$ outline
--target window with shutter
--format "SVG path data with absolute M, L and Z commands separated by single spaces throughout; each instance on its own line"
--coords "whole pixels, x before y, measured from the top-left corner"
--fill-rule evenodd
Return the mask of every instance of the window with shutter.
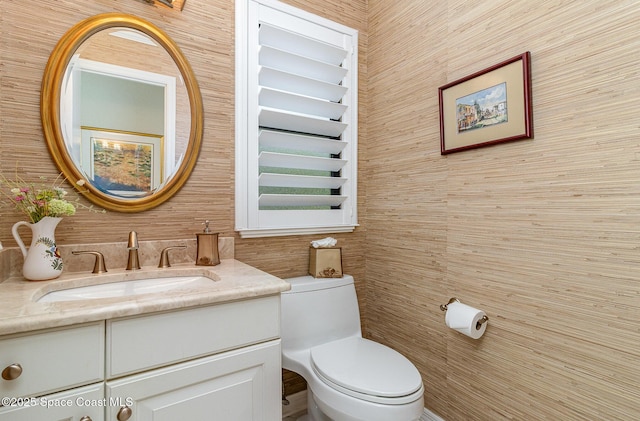
M 342 25 L 273 0 L 236 0 L 236 229 L 242 237 L 255 237 L 299 234 L 351 232 L 357 224 L 357 31 Z

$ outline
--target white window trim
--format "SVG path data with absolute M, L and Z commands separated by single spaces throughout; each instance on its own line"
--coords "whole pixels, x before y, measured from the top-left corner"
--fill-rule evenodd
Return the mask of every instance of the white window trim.
M 351 232 L 358 226 L 357 219 L 357 59 L 357 31 L 353 29 L 274 0 L 236 0 L 236 56 L 235 60 L 236 70 L 236 102 L 235 183 L 236 187 L 235 207 L 236 229 L 242 238 L 253 238 L 258 237 Z M 339 223 L 298 226 L 280 226 L 272 224 L 268 227 L 260 226 L 260 212 L 280 212 L 278 211 L 259 211 L 251 202 L 258 203 L 249 199 L 251 192 L 257 191 L 257 157 L 253 156 L 249 131 L 258 128 L 257 112 L 249 112 L 257 109 L 256 100 L 249 98 L 251 81 L 256 78 L 248 72 L 248 56 L 251 46 L 258 44 L 257 30 L 250 30 L 250 22 L 255 22 L 255 17 L 250 16 L 254 9 L 250 3 L 266 6 L 292 15 L 343 33 L 353 39 L 352 52 L 352 63 L 348 81 L 350 88 L 349 112 L 345 114 L 346 118 L 349 143 L 343 155 L 350 162 L 343 172 L 349 180 L 341 192 L 348 198 L 343 205 Z M 285 216 L 279 220 L 286 221 Z

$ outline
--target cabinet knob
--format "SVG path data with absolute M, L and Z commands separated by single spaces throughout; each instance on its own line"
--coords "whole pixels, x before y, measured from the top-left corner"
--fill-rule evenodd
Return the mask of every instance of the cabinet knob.
M 83 416 L 79 421 L 92 421 L 91 417 L 87 416 Z
M 16 363 L 15 363 L 6 367 L 2 372 L 2 378 L 5 380 L 13 380 L 18 378 L 22 373 L 22 368 L 20 364 Z
M 132 412 L 131 408 L 125 405 L 126 406 L 121 407 L 117 414 L 117 420 L 120 421 L 126 421 L 131 417 L 132 413 Z

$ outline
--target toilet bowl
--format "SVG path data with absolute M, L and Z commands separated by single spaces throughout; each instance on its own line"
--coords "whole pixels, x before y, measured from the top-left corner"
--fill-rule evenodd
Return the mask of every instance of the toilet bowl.
M 361 337 L 360 316 L 353 277 L 346 275 L 342 278 L 318 279 L 308 276 L 287 279 L 292 289 L 281 294 L 282 312 L 281 320 L 282 354 L 282 367 L 302 376 L 307 382 L 307 415 L 299 420 L 316 421 L 411 421 L 419 419 L 424 409 L 424 388 L 420 374 L 416 368 L 406 357 L 389 347 Z

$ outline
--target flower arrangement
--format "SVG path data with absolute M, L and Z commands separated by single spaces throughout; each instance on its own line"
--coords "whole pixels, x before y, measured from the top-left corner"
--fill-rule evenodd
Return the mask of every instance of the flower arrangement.
M 32 223 L 36 223 L 47 216 L 53 217 L 70 216 L 75 214 L 77 207 L 81 207 L 86 208 L 92 211 L 97 211 L 91 206 L 86 206 L 80 203 L 78 198 L 72 201 L 67 198 L 68 192 L 61 186 L 65 180 L 62 175 L 58 175 L 52 183 L 48 184 L 46 177 L 39 177 L 43 181 L 39 184 L 27 183 L 16 174 L 15 180 L 8 180 L 4 175 L 0 175 L 0 186 L 5 187 L 8 191 L 3 188 L 2 192 L 18 210 L 27 215 Z M 83 179 L 77 183 L 78 187 L 83 185 Z M 106 212 L 103 210 L 98 212 Z

